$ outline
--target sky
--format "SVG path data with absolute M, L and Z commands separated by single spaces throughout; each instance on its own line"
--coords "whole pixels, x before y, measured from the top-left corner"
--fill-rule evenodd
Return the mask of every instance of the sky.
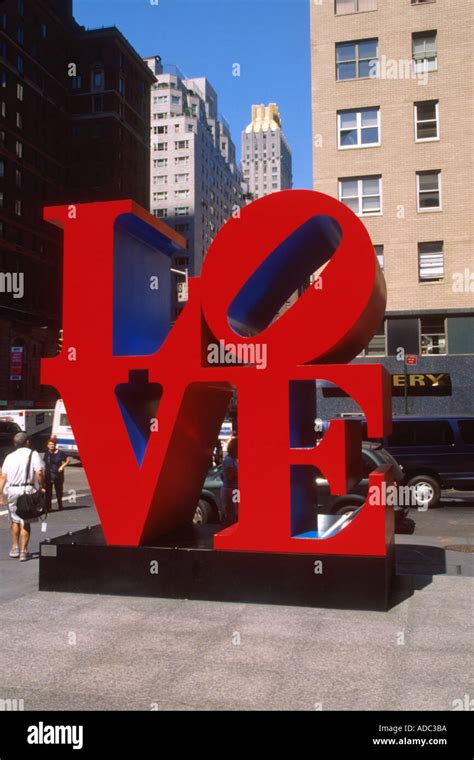
M 282 116 L 283 129 L 292 149 L 294 187 L 312 189 L 311 142 L 311 101 L 309 19 L 310 0 L 159 0 L 157 5 L 151 5 L 157 0 L 74 0 L 74 15 L 78 23 L 90 28 L 116 25 L 142 57 L 159 54 L 164 64 L 176 64 L 188 78 L 206 76 L 217 92 L 219 110 L 229 123 L 240 160 L 240 133 L 250 121 L 252 104 L 277 102 Z M 240 66 L 240 77 L 232 76 L 237 62 Z

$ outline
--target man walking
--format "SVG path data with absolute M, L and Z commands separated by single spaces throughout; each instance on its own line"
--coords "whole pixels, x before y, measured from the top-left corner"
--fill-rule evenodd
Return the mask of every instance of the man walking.
M 16 515 L 18 497 L 24 493 L 30 493 L 34 491 L 35 475 L 38 480 L 40 488 L 44 488 L 44 475 L 43 466 L 38 452 L 30 450 L 30 442 L 26 433 L 21 432 L 15 435 L 13 441 L 15 451 L 8 455 L 3 463 L 0 478 L 0 505 L 3 505 L 3 492 L 6 484 L 5 492 L 10 516 L 11 526 L 12 546 L 8 556 L 12 558 L 19 558 L 21 562 L 29 559 L 28 545 L 30 538 L 31 526 Z M 31 453 L 31 460 L 28 474 L 26 471 L 30 455 Z

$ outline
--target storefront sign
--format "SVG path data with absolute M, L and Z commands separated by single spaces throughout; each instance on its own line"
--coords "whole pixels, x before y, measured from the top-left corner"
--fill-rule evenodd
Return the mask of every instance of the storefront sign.
M 18 382 L 22 380 L 22 372 L 23 364 L 24 348 L 12 346 L 10 350 L 10 381 L 14 381 Z
M 408 396 L 447 396 L 452 395 L 452 387 L 450 373 L 409 373 L 405 374 L 396 374 L 392 375 L 392 397 L 404 396 L 406 388 Z M 342 389 L 331 386 L 322 386 L 322 395 L 326 398 L 348 397 Z

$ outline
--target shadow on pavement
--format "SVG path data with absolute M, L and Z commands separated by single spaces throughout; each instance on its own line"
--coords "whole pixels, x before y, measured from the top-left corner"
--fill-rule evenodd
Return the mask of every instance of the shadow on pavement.
M 432 546 L 411 544 L 400 544 L 395 546 L 396 576 L 389 604 L 390 609 L 411 597 L 414 593 L 427 587 L 432 581 L 434 575 L 446 574 L 446 556 L 444 548 Z
M 396 523 L 395 528 L 395 533 L 398 534 L 412 535 L 415 531 L 416 525 L 415 521 L 410 518 L 406 518 Z
M 48 514 L 57 513 L 62 513 L 80 509 L 88 508 L 92 508 L 91 505 L 87 504 L 76 504 L 72 505 L 64 506 L 62 510 L 58 510 L 57 507 L 56 507 L 51 510 L 50 510 Z

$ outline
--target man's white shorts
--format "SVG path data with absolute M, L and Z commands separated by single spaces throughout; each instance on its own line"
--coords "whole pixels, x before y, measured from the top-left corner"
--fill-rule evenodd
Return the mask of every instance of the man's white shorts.
M 5 490 L 7 497 L 7 504 L 9 511 L 11 521 L 20 525 L 24 525 L 24 521 L 16 515 L 18 497 L 26 491 L 23 487 L 13 486 L 8 486 Z

